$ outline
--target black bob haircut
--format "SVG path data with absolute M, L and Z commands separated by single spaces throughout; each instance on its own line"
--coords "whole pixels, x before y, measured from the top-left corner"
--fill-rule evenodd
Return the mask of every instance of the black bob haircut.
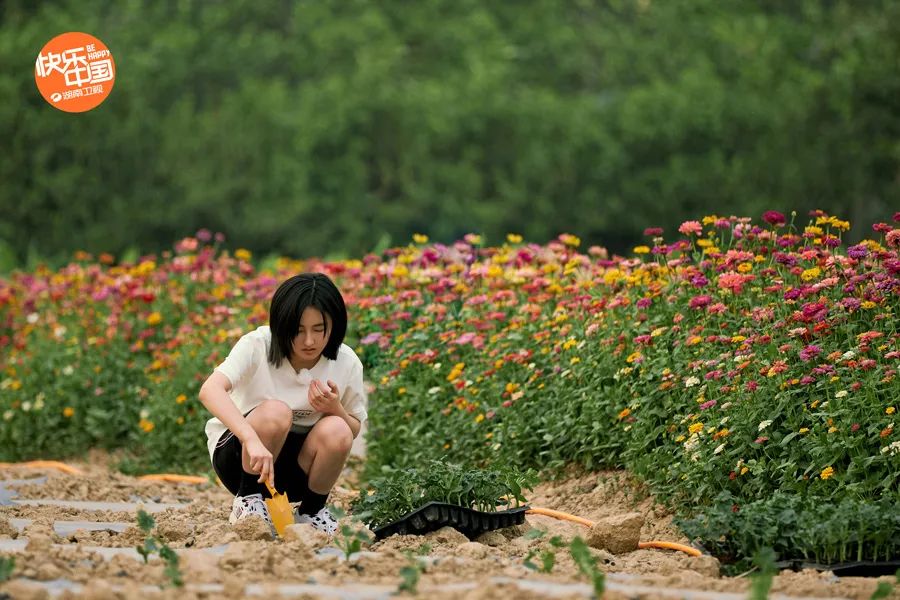
M 323 273 L 303 273 L 289 278 L 280 285 L 272 297 L 269 314 L 269 321 L 272 337 L 267 360 L 277 368 L 281 366 L 282 360 L 290 358 L 292 353 L 292 341 L 299 331 L 301 317 L 306 307 L 312 307 L 320 311 L 325 318 L 326 332 L 330 330 L 329 340 L 322 353 L 327 359 L 336 360 L 338 351 L 345 338 L 348 318 L 345 303 L 340 292 L 333 282 Z

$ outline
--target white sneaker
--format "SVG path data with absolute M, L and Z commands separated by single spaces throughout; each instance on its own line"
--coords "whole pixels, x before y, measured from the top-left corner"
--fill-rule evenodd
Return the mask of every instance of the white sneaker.
M 229 518 L 229 523 L 234 524 L 238 521 L 248 517 L 255 516 L 263 518 L 272 531 L 275 531 L 273 523 L 267 507 L 260 493 L 244 496 L 236 496 L 233 501 L 233 505 L 232 512 Z
M 324 507 L 315 515 L 298 514 L 296 507 L 294 513 L 295 523 L 299 524 L 304 523 L 309 523 L 318 530 L 332 536 L 337 531 L 338 525 L 337 521 L 330 512 L 327 507 Z

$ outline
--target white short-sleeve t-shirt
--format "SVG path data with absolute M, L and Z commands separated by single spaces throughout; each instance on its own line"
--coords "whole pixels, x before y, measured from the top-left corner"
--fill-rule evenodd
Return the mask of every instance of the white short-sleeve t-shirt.
M 348 414 L 356 418 L 362 423 L 367 419 L 367 399 L 363 383 L 363 369 L 361 361 L 353 350 L 345 344 L 340 345 L 336 360 L 331 360 L 322 355 L 314 367 L 297 372 L 286 358 L 278 369 L 268 361 L 268 353 L 272 338 L 269 326 L 262 326 L 242 336 L 234 346 L 225 360 L 214 369 L 226 375 L 232 385 L 231 398 L 240 412 L 244 415 L 267 399 L 279 400 L 286 403 L 293 411 L 293 429 L 300 431 L 306 431 L 325 415 L 313 409 L 308 400 L 308 390 L 313 378 L 321 382 L 334 381 L 338 387 L 341 403 Z M 225 426 L 219 419 L 213 418 L 207 421 L 205 429 L 211 461 L 216 447 L 223 444 L 233 435 Z

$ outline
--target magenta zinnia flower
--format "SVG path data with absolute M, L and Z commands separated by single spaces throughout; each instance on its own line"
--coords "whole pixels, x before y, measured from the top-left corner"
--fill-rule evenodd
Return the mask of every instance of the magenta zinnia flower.
M 763 215 L 763 220 L 771 225 L 782 225 L 786 223 L 785 215 L 777 211 L 772 210 L 766 211 Z
M 702 308 L 710 304 L 712 299 L 710 295 L 700 295 L 692 298 L 689 302 L 689 307 L 693 309 L 697 309 Z
M 841 300 L 840 304 L 847 310 L 852 312 L 853 311 L 860 308 L 862 302 L 858 299 L 853 297 L 848 297 Z
M 802 305 L 802 316 L 811 321 L 823 319 L 827 314 L 828 310 L 826 304 L 823 302 L 813 302 Z
M 804 362 L 807 362 L 813 358 L 821 353 L 821 347 L 814 345 L 808 345 L 800 351 L 799 356 Z

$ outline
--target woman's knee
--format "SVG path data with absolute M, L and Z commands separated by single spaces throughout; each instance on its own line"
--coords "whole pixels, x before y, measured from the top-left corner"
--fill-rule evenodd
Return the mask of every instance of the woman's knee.
M 314 429 L 318 429 L 317 436 L 321 445 L 331 451 L 344 453 L 349 451 L 352 445 L 353 439 L 352 431 L 345 420 L 336 416 L 327 416 L 322 419 L 315 425 Z
M 286 403 L 278 400 L 265 400 L 253 410 L 250 416 L 254 427 L 258 427 L 263 429 L 268 432 L 277 433 L 285 433 L 290 429 L 292 421 L 292 411 Z

